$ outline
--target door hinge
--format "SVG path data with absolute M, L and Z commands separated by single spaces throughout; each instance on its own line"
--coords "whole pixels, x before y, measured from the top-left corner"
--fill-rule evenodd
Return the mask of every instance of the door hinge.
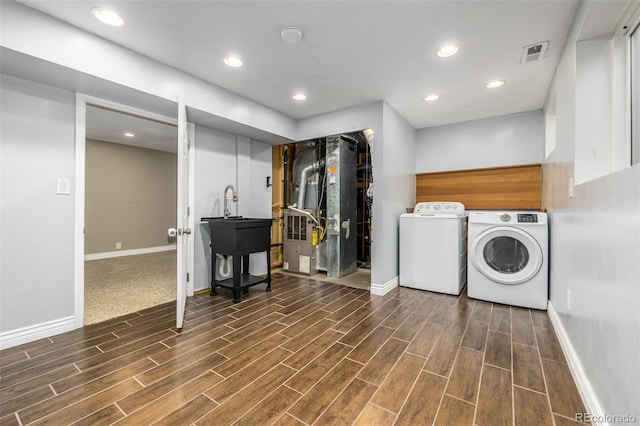
M 190 275 L 188 272 L 186 275 L 186 281 L 189 282 L 190 276 Z
M 187 216 L 190 216 L 190 208 L 191 207 L 187 206 Z

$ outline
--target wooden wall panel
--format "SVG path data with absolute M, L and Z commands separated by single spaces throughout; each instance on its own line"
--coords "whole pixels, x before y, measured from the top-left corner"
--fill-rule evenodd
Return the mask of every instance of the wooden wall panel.
M 541 209 L 542 168 L 540 163 L 514 166 L 427 173 L 416 174 L 416 202 L 435 201 L 457 201 L 463 203 L 466 209 L 508 209 L 512 210 L 527 209 Z

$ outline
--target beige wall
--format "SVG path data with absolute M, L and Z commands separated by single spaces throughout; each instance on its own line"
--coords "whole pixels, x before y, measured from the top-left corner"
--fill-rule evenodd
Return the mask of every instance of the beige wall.
M 86 140 L 85 254 L 102 253 L 116 250 L 116 242 L 121 242 L 123 250 L 162 246 L 175 243 L 167 238 L 167 229 L 176 225 L 176 154 L 112 143 L 92 140 Z

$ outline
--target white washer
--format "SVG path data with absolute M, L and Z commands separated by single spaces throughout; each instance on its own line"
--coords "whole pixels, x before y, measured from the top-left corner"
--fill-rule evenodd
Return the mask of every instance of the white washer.
M 504 304 L 537 309 L 546 310 L 548 297 L 548 226 L 546 213 L 530 211 L 470 211 L 469 215 L 468 246 L 468 284 L 467 293 L 469 297 Z
M 464 205 L 458 202 L 423 202 L 416 204 L 413 212 L 400 215 L 399 285 L 413 288 L 457 295 L 462 291 L 466 282 L 466 229 L 467 221 Z

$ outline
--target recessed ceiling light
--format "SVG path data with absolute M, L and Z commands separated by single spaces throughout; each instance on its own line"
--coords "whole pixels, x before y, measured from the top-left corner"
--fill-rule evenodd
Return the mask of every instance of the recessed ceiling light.
M 100 8 L 93 8 L 91 11 L 96 18 L 102 22 L 109 25 L 114 26 L 120 26 L 124 25 L 125 21 L 120 15 L 113 11 L 108 9 Z
M 298 43 L 302 38 L 302 31 L 300 28 L 293 26 L 288 26 L 281 29 L 281 37 L 285 42 L 292 43 Z
M 424 100 L 428 102 L 434 101 L 438 99 L 439 99 L 439 95 L 436 94 L 432 94 L 425 97 Z
M 229 56 L 225 58 L 224 59 L 224 63 L 229 66 L 232 67 L 239 67 L 243 65 L 243 63 L 242 59 L 236 56 Z
M 459 48 L 455 45 L 446 45 L 437 50 L 437 56 L 440 57 L 449 57 L 456 54 L 458 52 Z
M 505 84 L 505 81 L 503 80 L 494 80 L 496 81 L 492 81 L 486 84 L 485 87 L 491 89 L 499 87 Z
M 135 133 L 131 132 L 126 132 L 125 131 L 124 136 L 130 138 L 134 138 L 136 136 Z
M 306 95 L 302 93 L 297 93 L 293 95 L 292 98 L 297 101 L 302 101 L 307 99 Z

